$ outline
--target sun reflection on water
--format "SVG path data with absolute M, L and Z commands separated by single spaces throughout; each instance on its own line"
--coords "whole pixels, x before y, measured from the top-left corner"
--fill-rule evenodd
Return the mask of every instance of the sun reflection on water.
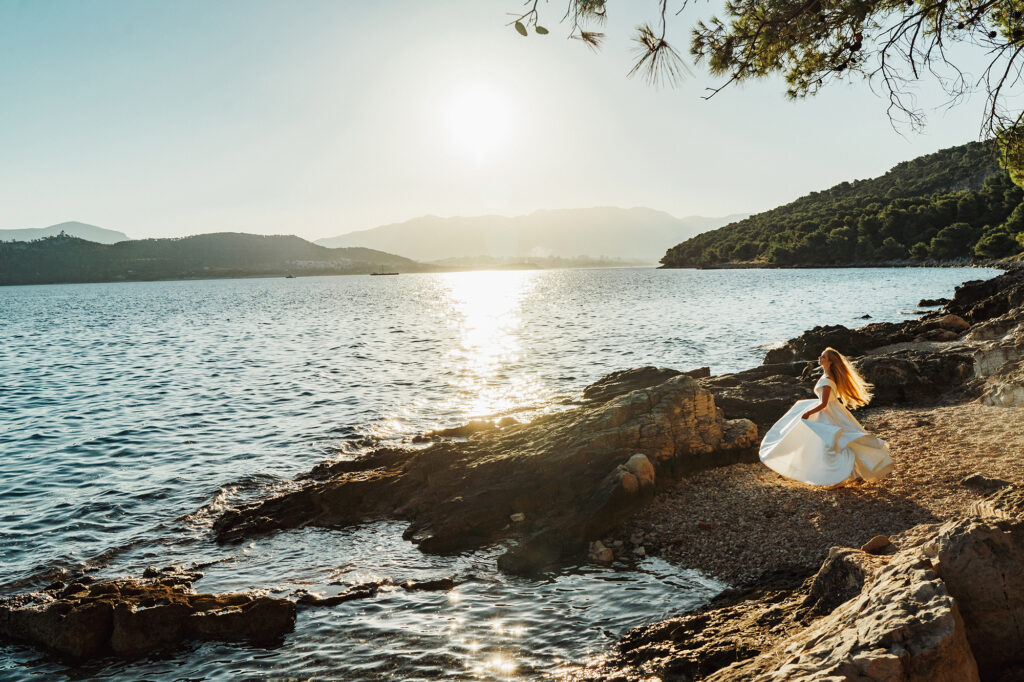
M 521 307 L 536 286 L 538 271 L 479 271 L 446 274 L 440 277 L 446 292 L 446 321 L 456 329 L 460 341 L 448 352 L 451 360 L 449 385 L 453 388 L 453 401 L 464 415 L 470 416 L 494 414 L 535 402 L 546 388 L 540 378 L 508 372 L 509 368 L 521 361 L 520 330 L 522 323 Z

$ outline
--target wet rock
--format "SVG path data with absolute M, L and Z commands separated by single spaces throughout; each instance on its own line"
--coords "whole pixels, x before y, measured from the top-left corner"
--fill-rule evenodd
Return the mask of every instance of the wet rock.
M 595 562 L 607 564 L 612 562 L 614 559 L 614 554 L 613 550 L 607 547 L 600 541 L 595 541 L 590 544 L 588 555 L 590 559 Z
M 945 298 L 938 298 L 936 299 L 922 299 L 917 303 L 918 307 L 936 307 L 943 306 L 951 302 L 951 299 Z
M 431 439 L 440 437 L 444 438 L 459 437 L 469 437 L 475 434 L 491 431 L 499 428 L 499 424 L 491 420 L 479 419 L 481 420 L 472 420 L 466 424 L 461 426 L 436 430 L 424 434 L 424 438 Z
M 110 655 L 133 657 L 176 646 L 187 640 L 243 641 L 255 643 L 273 643 L 294 629 L 295 606 L 291 601 L 246 593 L 224 594 L 196 594 L 182 575 L 161 579 L 158 571 L 151 580 L 122 579 L 73 584 L 62 590 L 47 590 L 0 599 L 0 636 L 33 644 L 77 660 Z
M 301 478 L 298 489 L 222 515 L 214 525 L 219 541 L 230 541 L 265 532 L 308 525 L 339 527 L 377 516 L 410 521 L 405 537 L 427 552 L 442 553 L 473 548 L 499 541 L 513 532 L 514 543 L 498 562 L 508 572 L 530 573 L 585 550 L 587 541 L 600 537 L 643 501 L 641 479 L 626 466 L 633 455 L 643 453 L 659 480 L 734 462 L 756 460 L 757 430 L 749 420 L 724 420 L 712 395 L 690 377 L 678 374 L 656 385 L 539 418 L 528 424 L 479 432 L 464 442 L 443 441 L 421 450 L 381 449 L 358 460 L 323 464 Z M 525 513 L 525 521 L 509 527 L 509 516 L 514 513 Z M 636 458 L 633 466 L 645 479 L 651 472 Z
M 401 583 L 401 587 L 408 591 L 445 591 L 450 590 L 460 584 L 451 578 L 441 578 L 437 579 L 418 581 L 408 580 Z

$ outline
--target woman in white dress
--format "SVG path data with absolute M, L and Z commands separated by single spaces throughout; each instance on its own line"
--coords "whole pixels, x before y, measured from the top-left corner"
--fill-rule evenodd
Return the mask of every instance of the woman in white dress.
M 886 442 L 866 433 L 849 410 L 868 404 L 871 398 L 871 388 L 842 354 L 832 348 L 826 348 L 818 358 L 824 373 L 813 389 L 819 400 L 800 400 L 767 432 L 760 446 L 760 460 L 779 474 L 807 484 L 827 486 L 857 480 L 876 481 L 890 473 L 893 465 Z

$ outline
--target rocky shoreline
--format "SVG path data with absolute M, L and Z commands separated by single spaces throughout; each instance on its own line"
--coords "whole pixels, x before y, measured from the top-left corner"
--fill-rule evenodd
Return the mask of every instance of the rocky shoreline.
M 214 523 L 215 540 L 226 544 L 305 525 L 336 528 L 379 518 L 407 521 L 405 537 L 430 554 L 454 552 L 500 543 L 505 549 L 497 567 L 509 573 L 534 575 L 567 561 L 641 558 L 653 553 L 686 568 L 699 568 L 737 586 L 702 612 L 636 629 L 622 639 L 617 653 L 574 672 L 579 679 L 822 679 L 994 679 L 1021 663 L 999 648 L 1011 640 L 1024 650 L 1024 603 L 1008 585 L 1002 603 L 995 587 L 978 603 L 943 547 L 975 553 L 970 570 L 1014 576 L 1024 569 L 1021 454 L 1024 442 L 1024 268 L 988 280 L 964 283 L 949 301 L 919 319 L 859 327 L 819 326 L 769 352 L 761 367 L 714 377 L 706 367 L 685 371 L 648 367 L 612 373 L 586 388 L 577 405 L 524 424 L 508 417 L 425 434 L 402 448 L 382 448 L 359 458 L 326 461 L 298 478 L 287 492 L 224 512 Z M 196 595 L 187 577 L 155 575 L 52 587 L 0 601 L 0 636 L 30 642 L 75 659 L 112 654 L 128 656 L 204 638 L 261 642 L 281 637 L 293 627 L 296 602 L 259 595 Z M 876 399 L 863 418 L 868 428 L 894 443 L 898 473 L 880 484 L 828 491 L 787 482 L 757 463 L 758 438 L 794 401 L 807 397 L 817 376 L 816 355 L 827 344 L 847 352 L 876 390 Z M 381 585 L 366 584 L 336 597 L 301 596 L 296 603 L 314 607 L 374 596 Z M 990 640 L 987 622 L 978 612 L 1002 614 L 1002 640 Z M 979 547 L 1003 542 L 1016 565 L 985 555 Z M 957 452 L 985 442 L 987 460 Z M 102 634 L 83 645 L 82 623 Z M 404 589 L 449 589 L 441 583 Z M 250 619 L 249 611 L 271 614 Z

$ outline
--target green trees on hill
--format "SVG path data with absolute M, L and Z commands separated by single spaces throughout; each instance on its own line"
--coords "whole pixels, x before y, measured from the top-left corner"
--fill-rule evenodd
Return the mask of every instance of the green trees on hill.
M 885 262 L 1000 258 L 1014 254 L 1024 248 L 1024 191 L 999 166 L 990 144 L 972 143 L 901 163 L 879 178 L 843 183 L 822 192 L 814 192 L 791 203 L 701 235 L 670 248 L 661 262 L 667 267 L 703 267 L 727 263 L 757 261 L 780 265 L 825 265 L 876 264 Z
M 341 274 L 370 273 L 383 266 L 390 270 L 413 271 L 423 269 L 419 263 L 388 253 L 362 248 L 326 248 L 293 236 L 267 236 L 233 233 L 218 233 L 171 239 L 150 239 L 120 242 L 108 245 L 87 241 L 63 234 L 27 242 L 18 241 L 0 242 L 0 284 L 29 284 L 184 279 L 225 277 L 280 276 L 291 274 Z

